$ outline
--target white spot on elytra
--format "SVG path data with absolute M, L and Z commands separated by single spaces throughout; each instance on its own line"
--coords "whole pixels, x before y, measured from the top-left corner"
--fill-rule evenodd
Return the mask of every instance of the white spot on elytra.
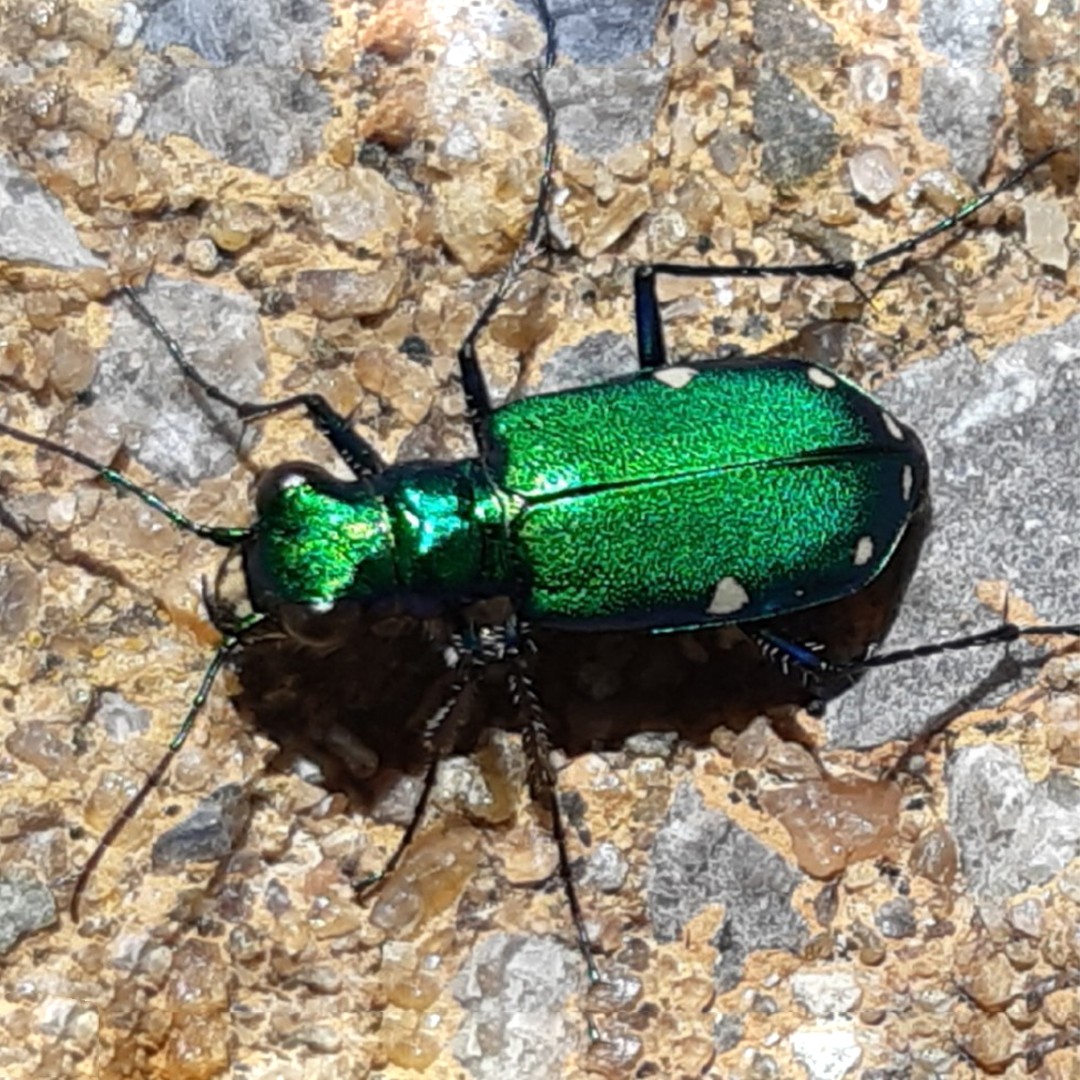
M 696 369 L 685 367 L 660 367 L 653 374 L 655 379 L 674 389 L 680 389 L 684 387 L 694 379 L 698 373 Z
M 898 440 L 903 440 L 904 436 L 903 430 L 897 421 L 887 412 L 882 410 L 882 418 L 885 428 L 892 437 Z
M 711 600 L 707 608 L 707 613 L 715 615 L 725 615 L 734 613 L 740 610 L 748 604 L 750 598 L 744 587 L 734 577 L 725 577 L 718 582 Z
M 299 474 L 293 473 L 285 473 L 278 477 L 276 482 L 279 490 L 285 490 L 296 487 L 303 486 L 306 482 L 305 478 Z
M 836 378 L 820 368 L 811 366 L 807 368 L 807 375 L 810 381 L 821 388 L 828 389 L 834 388 L 837 384 Z
M 313 614 L 320 615 L 328 614 L 334 609 L 335 601 L 324 599 L 322 600 L 313 601 L 306 605 L 309 612 Z
M 857 542 L 855 546 L 854 557 L 853 561 L 855 566 L 864 566 L 870 561 L 874 553 L 874 546 L 873 539 L 869 536 L 863 536 Z
M 913 471 L 910 465 L 905 465 L 902 471 L 902 495 L 905 502 L 909 501 L 912 493 L 914 478 Z

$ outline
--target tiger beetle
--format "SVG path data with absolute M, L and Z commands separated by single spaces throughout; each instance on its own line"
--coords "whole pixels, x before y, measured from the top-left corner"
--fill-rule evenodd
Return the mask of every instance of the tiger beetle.
M 907 254 L 966 219 L 1045 160 L 1045 154 L 921 234 L 862 260 L 778 266 L 695 266 L 665 263 L 642 266 L 633 275 L 638 372 L 599 384 L 493 406 L 476 346 L 519 271 L 541 247 L 555 165 L 555 118 L 542 78 L 555 61 L 554 26 L 542 0 L 537 2 L 548 45 L 533 84 L 547 129 L 535 210 L 526 236 L 457 352 L 458 368 L 476 455 L 466 460 L 388 464 L 320 394 L 306 393 L 267 403 L 238 401 L 207 382 L 130 287 L 120 292 L 156 334 L 188 381 L 246 423 L 301 408 L 353 476 L 344 481 L 309 463 L 274 466 L 258 482 L 253 523 L 240 527 L 196 523 L 118 471 L 56 441 L 0 423 L 1 434 L 85 466 L 118 492 L 134 495 L 178 529 L 240 554 L 252 613 L 228 621 L 176 734 L 142 786 L 101 838 L 75 883 L 70 905 L 73 918 L 92 871 L 159 781 L 183 744 L 227 659 L 245 642 L 272 625 L 307 643 L 332 641 L 344 609 L 374 621 L 397 615 L 446 620 L 450 627 L 448 690 L 419 733 L 427 772 L 411 820 L 381 871 L 360 884 L 366 890 L 392 874 L 424 818 L 440 759 L 454 747 L 467 691 L 491 663 L 504 664 L 523 736 L 531 795 L 550 816 L 564 892 L 591 983 L 600 979 L 573 879 L 551 753 L 551 732 L 532 676 L 537 659 L 532 630 L 687 633 L 736 626 L 769 655 L 813 684 L 853 681 L 866 669 L 1027 636 L 1080 633 L 1080 624 L 1022 627 L 1008 622 L 982 633 L 872 656 L 836 660 L 812 641 L 791 638 L 777 627 L 783 619 L 862 592 L 884 573 L 928 500 L 928 461 L 917 435 L 854 384 L 821 365 L 791 358 L 735 356 L 673 365 L 667 358 L 656 285 L 660 275 L 693 278 L 831 277 L 855 284 L 856 274 Z M 507 611 L 499 622 L 476 621 L 475 606 L 498 601 Z

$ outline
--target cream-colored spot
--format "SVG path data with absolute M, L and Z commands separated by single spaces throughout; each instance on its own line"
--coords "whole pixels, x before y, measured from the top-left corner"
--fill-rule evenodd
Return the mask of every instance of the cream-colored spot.
M 870 561 L 874 553 L 874 545 L 871 536 L 863 536 L 856 543 L 853 562 L 855 566 L 864 566 Z
M 887 412 L 882 410 L 882 418 L 885 428 L 892 437 L 898 440 L 904 440 L 904 433 L 898 422 Z
M 734 613 L 740 610 L 749 603 L 749 595 L 741 584 L 734 577 L 725 577 L 718 582 L 707 610 L 708 614 L 719 615 L 725 615 Z
M 276 482 L 278 489 L 283 491 L 292 488 L 302 486 L 308 481 L 301 475 L 294 473 L 284 473 L 277 478 Z
M 698 370 L 687 367 L 660 367 L 654 371 L 653 375 L 657 380 L 674 389 L 682 389 L 698 375 Z
M 807 369 L 807 374 L 810 381 L 821 388 L 828 389 L 834 388 L 837 384 L 836 378 L 818 367 L 810 366 Z
M 914 476 L 913 471 L 910 465 L 905 465 L 902 471 L 902 495 L 905 502 L 910 500 L 912 492 L 914 480 Z
M 313 601 L 306 605 L 308 611 L 313 614 L 318 615 L 322 615 L 327 614 L 333 610 L 335 606 L 334 600 L 322 599 Z

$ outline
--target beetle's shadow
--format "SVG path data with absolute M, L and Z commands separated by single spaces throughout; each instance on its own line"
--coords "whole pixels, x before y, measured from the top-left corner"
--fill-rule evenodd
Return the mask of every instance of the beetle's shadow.
M 554 746 L 573 756 L 589 750 L 618 749 L 629 736 L 642 731 L 668 731 L 693 744 L 704 745 L 717 727 L 740 731 L 756 716 L 768 713 L 790 739 L 813 742 L 794 720 L 797 708 L 834 696 L 852 684 L 850 677 L 811 688 L 796 674 L 784 674 L 741 630 L 727 628 L 670 634 L 533 631 L 537 651 L 533 667 L 536 689 L 549 723 Z M 363 812 L 399 774 L 421 772 L 426 764 L 419 732 L 444 701 L 451 679 L 431 624 L 402 618 L 370 624 L 357 616 L 340 646 L 326 653 L 283 639 L 247 644 L 239 657 L 240 705 L 259 729 L 283 747 L 276 766 L 286 767 L 299 756 L 317 761 L 329 789 L 345 792 Z M 819 642 L 835 662 L 853 658 L 887 633 L 916 562 L 929 516 L 921 515 L 882 574 L 854 596 L 770 622 L 769 629 L 794 642 Z M 495 663 L 486 668 L 465 715 L 455 749 L 465 753 L 476 747 L 488 729 L 515 727 L 505 670 Z
M 402 620 L 390 628 L 358 626 L 344 646 L 322 655 L 285 639 L 245 646 L 238 667 L 242 689 L 238 705 L 282 750 L 273 767 L 288 768 L 297 757 L 316 761 L 329 789 L 343 792 L 364 812 L 401 773 L 421 773 L 426 765 L 420 732 L 445 699 L 451 679 L 439 650 L 431 642 L 428 627 Z M 814 696 L 797 680 L 786 678 L 738 630 L 679 635 L 535 633 L 534 682 L 556 748 L 573 757 L 589 750 L 617 750 L 629 736 L 642 731 L 675 731 L 682 739 L 701 745 L 717 726 L 740 730 L 756 715 L 791 713 Z M 455 752 L 468 753 L 480 746 L 491 729 L 515 730 L 519 721 L 510 696 L 505 665 L 493 663 L 485 667 L 462 710 Z

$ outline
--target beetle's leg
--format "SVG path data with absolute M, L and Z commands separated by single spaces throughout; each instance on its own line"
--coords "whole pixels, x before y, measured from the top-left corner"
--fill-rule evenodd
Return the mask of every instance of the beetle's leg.
M 813 263 L 777 265 L 731 265 L 709 266 L 669 263 L 657 263 L 639 267 L 635 273 L 635 312 L 640 366 L 645 369 L 657 367 L 665 362 L 655 284 L 656 275 L 690 278 L 752 278 L 801 276 L 834 278 L 849 282 L 866 301 L 871 298 L 854 281 L 856 274 L 880 264 L 909 254 L 940 234 L 955 228 L 1003 192 L 1016 185 L 1059 150 L 1055 148 L 1040 155 L 1024 166 L 1008 175 L 992 189 L 977 196 L 929 228 L 888 248 L 861 259 L 836 260 Z M 877 292 L 894 276 L 905 271 L 902 265 L 876 282 L 872 292 Z
M 529 675 L 522 666 L 511 678 L 511 690 L 526 721 L 523 731 L 523 740 L 528 766 L 528 781 L 532 798 L 551 816 L 553 833 L 558 853 L 559 871 L 575 928 L 579 949 L 585 961 L 590 983 L 600 982 L 600 975 L 592 956 L 592 948 L 574 883 L 567 847 L 565 823 L 558 798 L 556 776 L 551 763 L 551 743 L 549 730 Z
M 452 639 L 453 671 L 452 679 L 440 705 L 426 721 L 420 736 L 423 759 L 426 763 L 426 771 L 420 793 L 409 821 L 394 850 L 379 871 L 361 878 L 354 884 L 358 897 L 362 897 L 375 886 L 390 876 L 413 841 L 423 821 L 438 772 L 438 767 L 444 755 L 451 750 L 461 729 L 463 709 L 462 700 L 471 689 L 484 663 L 479 647 L 466 635 L 455 634 Z
M 634 274 L 634 310 L 639 367 L 644 371 L 662 367 L 666 362 L 666 352 L 663 336 L 663 330 L 656 289 L 656 272 L 654 267 L 646 265 L 637 267 Z
M 1025 637 L 1080 636 L 1080 624 L 1065 624 L 1022 626 L 1008 621 L 992 629 L 961 637 L 865 656 L 860 659 L 841 663 L 832 662 L 825 657 L 819 646 L 808 643 L 795 643 L 767 629 L 744 630 L 758 645 L 764 655 L 775 662 L 786 675 L 795 668 L 809 685 L 822 685 L 837 680 L 853 680 L 869 669 L 889 666 L 952 652 L 998 644 L 1008 644 Z
M 814 642 L 796 642 L 768 630 L 742 627 L 743 631 L 758 647 L 764 658 L 774 664 L 786 678 L 798 677 L 804 687 L 812 693 L 813 697 L 802 705 L 811 715 L 823 716 L 829 701 L 855 684 L 860 673 L 837 672 L 837 667 L 825 658 L 825 645 Z
M 993 188 L 971 199 L 954 212 L 920 233 L 886 249 L 856 262 L 854 267 L 860 271 L 910 253 L 938 235 L 953 229 L 1000 195 L 1018 184 L 1038 167 L 1060 152 L 1060 148 L 1054 147 L 1039 155 L 1025 165 L 1009 174 Z M 875 289 L 880 289 L 894 274 L 904 272 L 902 265 L 879 282 Z
M 162 343 L 186 379 L 195 385 L 210 399 L 228 407 L 244 422 L 257 420 L 295 408 L 303 408 L 314 426 L 330 443 L 339 456 L 358 478 L 380 472 L 385 466 L 376 450 L 352 429 L 348 420 L 337 413 L 322 395 L 311 393 L 298 394 L 275 402 L 241 402 L 227 394 L 207 380 L 187 358 L 177 342 L 147 307 L 134 288 L 125 285 L 120 290 L 134 312 Z
M 157 787 L 171 763 L 184 744 L 210 693 L 217 675 L 228 658 L 243 642 L 244 636 L 267 617 L 262 614 L 254 614 L 238 622 L 235 632 L 223 638 L 217 647 L 204 673 L 184 719 L 156 764 L 140 787 L 105 831 L 76 878 L 69 907 L 73 921 L 78 922 L 80 901 L 92 874 L 113 843 L 125 827 L 134 817 L 150 793 Z
M 1022 626 L 1009 622 L 1004 622 L 993 629 L 962 637 L 905 648 L 866 657 L 861 660 L 842 665 L 831 665 L 830 672 L 839 674 L 856 673 L 872 668 L 889 666 L 919 658 L 932 657 L 943 653 L 996 644 L 1007 644 L 1028 636 L 1080 636 L 1080 624 L 1063 624 Z
M 558 856 L 559 872 L 575 929 L 579 950 L 585 962 L 590 985 L 602 981 L 592 955 L 592 948 L 574 881 L 568 852 L 565 823 L 558 798 L 556 774 L 551 761 L 551 741 L 550 732 L 529 669 L 529 658 L 534 652 L 525 627 L 513 620 L 503 629 L 506 636 L 506 655 L 510 663 L 509 682 L 512 699 L 523 720 L 523 743 L 526 756 L 528 782 L 532 799 L 550 815 Z M 590 1022 L 590 1037 L 598 1037 Z
M 375 448 L 352 428 L 348 419 L 337 413 L 321 395 L 313 393 L 302 393 L 271 403 L 242 403 L 238 411 L 239 418 L 244 421 L 257 420 L 295 408 L 303 408 L 314 426 L 327 440 L 345 464 L 358 479 L 380 472 L 385 468 L 385 464 Z
M 547 94 L 543 79 L 544 73 L 553 67 L 556 57 L 555 23 L 545 0 L 534 0 L 546 38 L 545 52 L 539 68 L 530 72 L 530 79 L 545 126 L 545 137 L 541 174 L 537 190 L 537 197 L 525 236 L 504 269 L 497 287 L 488 299 L 458 350 L 457 358 L 466 408 L 466 415 L 481 455 L 487 450 L 487 423 L 492 411 L 491 399 L 476 353 L 477 339 L 488 325 L 523 268 L 538 252 L 547 236 L 549 207 L 554 175 L 556 140 L 555 110 Z
M 822 655 L 823 647 L 816 643 L 797 643 L 766 629 L 751 630 L 744 627 L 744 631 L 757 645 L 764 656 L 778 667 L 785 676 L 791 675 L 793 670 L 798 672 L 807 684 L 816 683 L 836 670 Z
M 464 710 L 463 700 L 473 687 L 479 674 L 487 663 L 506 660 L 508 633 L 501 627 L 464 627 L 451 635 L 451 643 L 446 652 L 448 663 L 452 664 L 452 678 L 439 706 L 426 721 L 420 735 L 420 749 L 426 768 L 423 784 L 409 821 L 393 852 L 379 871 L 366 876 L 354 884 L 361 896 L 392 873 L 415 837 L 424 818 L 442 757 L 452 749 L 461 730 Z

